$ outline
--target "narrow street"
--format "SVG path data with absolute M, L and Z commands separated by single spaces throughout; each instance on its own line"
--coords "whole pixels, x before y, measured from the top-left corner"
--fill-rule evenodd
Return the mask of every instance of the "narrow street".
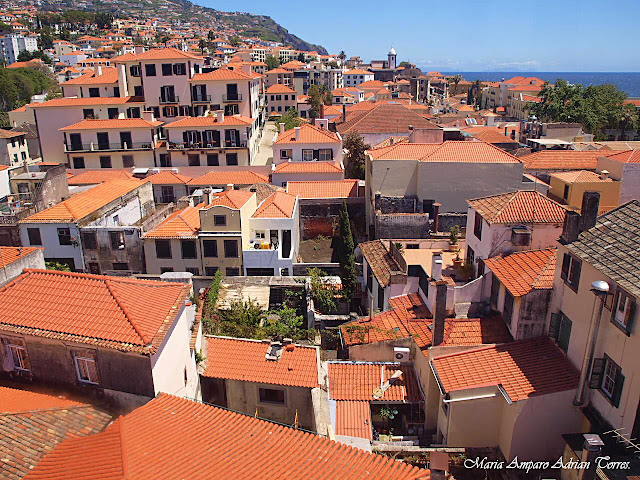
M 273 160 L 273 139 L 276 133 L 276 127 L 274 122 L 269 121 L 265 123 L 264 129 L 260 143 L 259 150 L 254 159 L 253 165 L 259 166 L 272 164 Z

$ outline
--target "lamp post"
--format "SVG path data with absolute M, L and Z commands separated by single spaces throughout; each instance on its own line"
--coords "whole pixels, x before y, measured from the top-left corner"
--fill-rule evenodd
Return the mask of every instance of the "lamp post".
M 581 406 L 584 402 L 584 397 L 586 382 L 590 372 L 597 339 L 598 332 L 603 310 L 604 304 L 610 288 L 607 282 L 601 280 L 593 281 L 590 291 L 594 293 L 595 297 L 594 304 L 590 326 L 588 334 L 585 353 L 583 359 L 576 395 L 573 402 L 574 406 Z

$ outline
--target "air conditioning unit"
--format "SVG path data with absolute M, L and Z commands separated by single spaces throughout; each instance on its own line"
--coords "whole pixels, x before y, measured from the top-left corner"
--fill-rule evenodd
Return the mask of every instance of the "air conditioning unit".
M 406 347 L 394 347 L 394 360 L 395 362 L 404 363 L 409 363 L 410 361 L 410 349 Z

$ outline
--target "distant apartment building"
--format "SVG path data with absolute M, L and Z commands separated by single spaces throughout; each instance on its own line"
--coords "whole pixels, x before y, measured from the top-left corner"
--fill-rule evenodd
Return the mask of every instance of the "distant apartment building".
M 291 108 L 296 108 L 297 104 L 297 94 L 293 89 L 281 84 L 275 84 L 266 89 L 265 96 L 267 113 L 273 115 L 281 115 L 287 112 Z
M 38 50 L 37 40 L 37 36 L 33 35 L 25 35 L 17 33 L 12 33 L 1 37 L 0 38 L 0 55 L 3 61 L 10 65 L 15 62 L 22 51 L 33 52 Z
M 354 69 L 346 71 L 343 75 L 344 79 L 344 85 L 347 87 L 354 87 L 362 83 L 375 80 L 374 79 L 375 74 L 372 72 L 360 69 Z
M 25 132 L 0 129 L 0 165 L 13 167 L 23 165 L 31 161 Z
M 326 125 L 326 121 L 318 120 L 319 126 L 307 124 L 284 131 L 283 124 L 273 145 L 274 158 L 273 162 L 277 165 L 284 162 L 331 161 L 341 162 L 343 158 L 342 139 L 339 134 L 328 130 Z

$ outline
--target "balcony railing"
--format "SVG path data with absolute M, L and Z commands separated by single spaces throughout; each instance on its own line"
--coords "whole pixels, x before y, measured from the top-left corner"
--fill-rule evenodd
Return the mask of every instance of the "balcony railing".
M 222 98 L 224 103 L 242 102 L 242 94 L 238 93 L 234 94 L 223 94 Z
M 101 151 L 126 150 L 152 150 L 152 143 L 134 142 L 117 142 L 119 143 L 100 144 L 96 143 L 80 144 L 65 144 L 64 149 L 65 153 L 72 152 Z
M 160 96 L 159 99 L 159 103 L 162 104 L 178 104 L 179 102 L 179 96 L 175 95 L 171 96 Z
M 175 196 L 161 196 L 158 203 L 165 204 L 174 203 L 175 201 Z
M 169 150 L 179 150 L 210 149 L 233 148 L 247 148 L 247 142 L 235 141 L 237 142 L 230 142 L 224 141 L 219 143 L 210 142 L 212 143 L 202 142 L 182 143 L 178 143 L 170 142 L 168 146 Z
M 211 95 L 205 95 L 199 94 L 201 95 L 194 95 L 192 99 L 193 102 L 203 102 L 207 103 L 211 102 Z

